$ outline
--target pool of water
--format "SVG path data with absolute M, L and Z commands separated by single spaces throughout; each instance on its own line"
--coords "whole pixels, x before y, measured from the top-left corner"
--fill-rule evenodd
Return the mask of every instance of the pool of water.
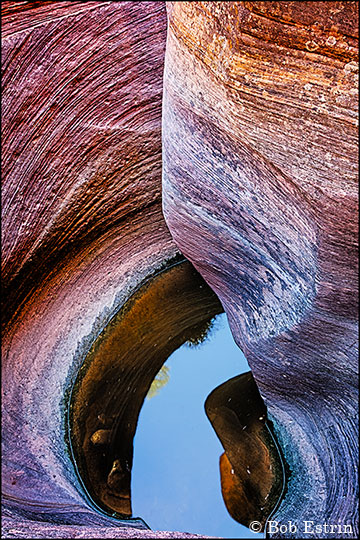
M 157 393 L 151 390 L 141 409 L 134 441 L 134 456 L 131 487 L 133 514 L 141 516 L 152 529 L 183 531 L 218 537 L 239 538 L 265 538 L 264 534 L 256 534 L 232 519 L 226 508 L 221 492 L 219 461 L 223 448 L 205 413 L 204 403 L 212 390 L 234 376 L 249 371 L 249 367 L 244 356 L 233 340 L 227 321 L 227 316 L 223 313 L 216 316 L 213 326 L 204 342 L 194 347 L 185 344 L 171 354 L 160 374 Z
M 120 520 L 142 518 L 152 529 L 182 531 L 217 537 L 245 538 L 260 537 L 247 528 L 252 520 L 258 520 L 263 525 L 280 498 L 283 479 L 279 454 L 269 429 L 265 407 L 244 356 L 234 342 L 220 301 L 188 261 L 175 261 L 142 284 L 114 316 L 92 345 L 80 369 L 71 391 L 68 415 L 68 441 L 75 468 L 89 503 L 99 510 Z

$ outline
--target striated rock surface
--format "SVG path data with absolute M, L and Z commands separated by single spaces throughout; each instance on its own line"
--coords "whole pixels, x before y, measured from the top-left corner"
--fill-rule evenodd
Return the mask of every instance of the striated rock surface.
M 3 177 L 2 196 L 3 254 L 2 258 L 4 291 L 7 298 L 5 316 L 8 320 L 52 270 L 57 271 L 81 251 L 93 244 L 103 244 L 102 237 L 118 231 L 121 223 L 135 211 L 140 218 L 140 212 L 159 202 L 161 187 L 159 181 L 161 166 L 160 126 L 163 65 L 166 25 L 165 9 L 162 3 L 146 2 L 138 5 L 134 2 L 46 2 L 23 11 L 18 7 L 14 14 L 5 1 L 2 56 L 3 68 Z
M 166 28 L 165 4 L 159 2 L 3 2 L 2 60 L 3 64 L 2 127 L 3 156 L 2 215 L 3 313 L 4 317 L 2 375 L 3 398 L 2 467 L 3 536 L 11 538 L 91 538 L 186 537 L 185 533 L 149 532 L 141 521 L 122 522 L 93 511 L 75 473 L 64 439 L 68 392 L 92 343 L 119 308 L 140 283 L 177 253 L 161 214 L 161 117 L 162 83 Z
M 300 538 L 303 519 L 351 525 L 356 534 L 357 444 L 356 421 L 356 230 L 357 22 L 356 2 L 181 2 L 168 4 L 169 29 L 167 45 L 163 116 L 164 209 L 174 240 L 219 296 L 227 312 L 236 341 L 244 351 L 277 430 L 291 473 L 287 494 L 275 518 L 298 522 Z M 69 391 L 94 341 L 137 287 L 178 253 L 161 213 L 161 115 L 167 14 L 164 2 L 59 2 L 2 2 L 2 86 L 2 220 L 3 358 L 2 363 L 3 417 L 2 445 L 3 535 L 10 538 L 189 537 L 195 534 L 148 531 L 142 521 L 122 522 L 94 511 L 73 468 L 64 437 Z M 95 443 L 106 440 L 106 433 L 97 433 Z
M 178 246 L 217 293 L 228 316 L 234 338 L 244 352 L 275 425 L 291 472 L 288 491 L 273 520 L 297 523 L 299 538 L 304 536 L 304 519 L 321 526 L 315 537 L 327 537 L 324 524 L 335 524 L 338 537 L 356 536 L 357 528 L 357 226 L 357 150 L 358 12 L 356 2 L 168 2 L 169 27 L 165 63 L 163 118 L 163 205 L 166 221 Z

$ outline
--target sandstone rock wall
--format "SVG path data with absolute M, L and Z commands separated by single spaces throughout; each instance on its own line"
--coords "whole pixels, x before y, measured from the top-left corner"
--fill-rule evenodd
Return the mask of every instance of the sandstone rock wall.
M 164 44 L 166 27 L 165 9 L 162 3 L 146 2 L 138 5 L 134 2 L 46 2 L 25 11 L 5 13 L 3 20 L 3 218 L 3 271 L 4 291 L 7 295 L 6 314 L 8 319 L 50 272 L 55 271 L 93 244 L 98 245 L 120 228 L 129 215 L 143 211 L 159 204 L 161 164 L 160 127 Z
M 133 522 L 131 528 L 111 518 L 102 517 L 89 506 L 71 463 L 64 438 L 66 394 L 91 343 L 138 284 L 177 252 L 165 225 L 161 211 L 161 118 L 162 82 L 166 29 L 166 11 L 163 2 L 3 2 L 3 79 L 2 111 L 3 123 L 2 247 L 4 316 L 2 379 L 3 393 L 3 423 L 2 444 L 3 534 L 8 537 L 140 537 L 144 534 L 142 522 Z M 146 537 L 156 537 L 156 533 L 146 531 Z
M 356 472 L 357 340 L 357 87 L 357 6 L 352 2 L 169 2 L 168 7 L 169 24 L 164 83 L 163 138 L 163 205 L 167 223 L 177 244 L 217 293 L 228 315 L 233 335 L 245 354 L 279 432 L 292 473 L 286 496 L 275 519 L 296 521 L 301 529 L 304 521 L 349 525 L 356 530 L 357 480 Z
M 3 148 L 2 222 L 3 328 L 3 533 L 8 537 L 104 537 L 156 537 L 156 533 L 134 529 L 97 514 L 89 507 L 66 452 L 64 416 L 68 391 L 91 344 L 136 286 L 178 252 L 161 213 L 161 169 L 163 164 L 163 200 L 165 216 L 175 242 L 215 290 L 226 309 L 235 339 L 246 355 L 274 422 L 292 474 L 286 496 L 275 519 L 350 524 L 356 533 L 357 447 L 356 407 L 357 241 L 357 2 L 169 2 L 163 114 L 163 149 L 161 145 L 161 116 L 166 28 L 166 14 L 164 2 L 64 2 L 3 2 L 2 62 L 3 68 L 2 136 Z M 161 533 L 162 537 L 179 537 L 179 533 Z

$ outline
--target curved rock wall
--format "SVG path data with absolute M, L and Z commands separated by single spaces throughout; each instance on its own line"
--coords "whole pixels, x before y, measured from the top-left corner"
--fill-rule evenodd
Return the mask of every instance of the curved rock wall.
M 69 458 L 64 438 L 64 416 L 67 394 L 82 361 L 94 340 L 138 284 L 178 252 L 166 228 L 161 211 L 161 117 L 162 83 L 166 28 L 166 11 L 163 2 L 3 2 L 3 151 L 2 224 L 4 316 L 2 379 L 3 393 L 2 473 L 3 507 L 3 536 L 16 538 L 123 537 L 157 537 L 158 533 L 145 531 L 141 522 L 125 524 L 97 513 L 89 506 Z M 161 533 L 165 537 L 179 537 L 179 533 Z
M 166 26 L 165 8 L 162 3 L 145 2 L 138 6 L 136 2 L 53 2 L 14 14 L 5 12 L 3 19 L 3 184 L 2 188 L 3 206 L 3 283 L 7 299 L 5 317 L 9 318 L 46 276 L 91 244 L 102 244 L 102 237 L 118 230 L 126 217 L 160 202 L 161 147 L 160 135 L 163 63 Z
M 276 519 L 356 524 L 355 332 L 356 318 L 356 154 L 357 12 L 355 2 L 181 2 L 168 4 L 169 28 L 167 45 L 163 118 L 164 209 L 174 240 L 217 293 L 227 311 L 234 335 L 247 357 L 272 416 L 292 473 L 288 491 Z M 164 2 L 64 2 L 3 2 L 2 61 L 3 65 L 2 262 L 4 302 L 3 339 L 3 534 L 8 537 L 179 537 L 179 533 L 143 532 L 141 523 L 124 524 L 98 514 L 89 506 L 71 464 L 64 440 L 64 414 L 68 391 L 91 344 L 137 286 L 178 252 L 161 214 L 161 110 L 166 27 Z
M 353 2 L 168 2 L 169 28 L 165 61 L 163 121 L 163 205 L 166 221 L 177 244 L 217 293 L 227 313 L 234 338 L 244 352 L 277 428 L 291 472 L 288 492 L 274 520 L 297 522 L 299 538 L 304 534 L 304 520 L 311 520 L 325 528 L 324 523 L 351 527 L 355 534 L 357 526 L 356 420 L 357 386 L 357 184 L 357 5 Z M 317 536 L 327 536 L 323 529 Z

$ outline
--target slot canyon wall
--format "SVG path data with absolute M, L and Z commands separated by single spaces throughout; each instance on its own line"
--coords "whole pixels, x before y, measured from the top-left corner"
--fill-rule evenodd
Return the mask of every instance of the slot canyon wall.
M 290 471 L 288 490 L 274 519 L 297 524 L 299 538 L 304 534 L 304 521 L 312 521 L 325 529 L 325 524 L 349 525 L 354 535 L 357 527 L 357 217 L 357 84 L 358 80 L 357 5 L 351 2 L 168 2 L 169 25 L 164 82 L 163 129 L 163 201 L 165 217 L 177 245 L 215 291 L 224 306 L 235 341 L 244 352 L 278 432 Z
M 245 354 L 270 413 L 291 472 L 288 489 L 274 519 L 352 525 L 355 537 L 357 522 L 357 395 L 356 391 L 357 257 L 357 2 L 173 2 L 92 2 L 59 2 L 2 2 L 2 61 L 3 77 L 2 124 L 2 248 L 3 318 L 2 376 L 3 400 L 3 536 L 11 538 L 49 538 L 180 537 L 179 533 L 148 531 L 140 522 L 124 523 L 97 513 L 88 503 L 71 462 L 64 437 L 68 391 L 91 344 L 138 285 L 182 251 L 222 300 L 235 339 Z
M 75 379 L 81 363 L 94 340 L 126 299 L 142 281 L 177 253 L 161 213 L 161 118 L 162 84 L 166 31 L 166 10 L 163 2 L 61 2 L 21 3 L 5 2 L 3 18 L 3 127 L 2 246 L 4 315 L 2 379 L 3 383 L 2 483 L 3 495 L 3 535 L 9 537 L 87 537 L 142 537 L 144 533 L 142 523 L 133 523 L 134 529 L 96 512 L 87 503 L 69 457 L 64 439 L 65 394 Z M 156 532 L 146 531 L 146 537 L 156 537 Z

